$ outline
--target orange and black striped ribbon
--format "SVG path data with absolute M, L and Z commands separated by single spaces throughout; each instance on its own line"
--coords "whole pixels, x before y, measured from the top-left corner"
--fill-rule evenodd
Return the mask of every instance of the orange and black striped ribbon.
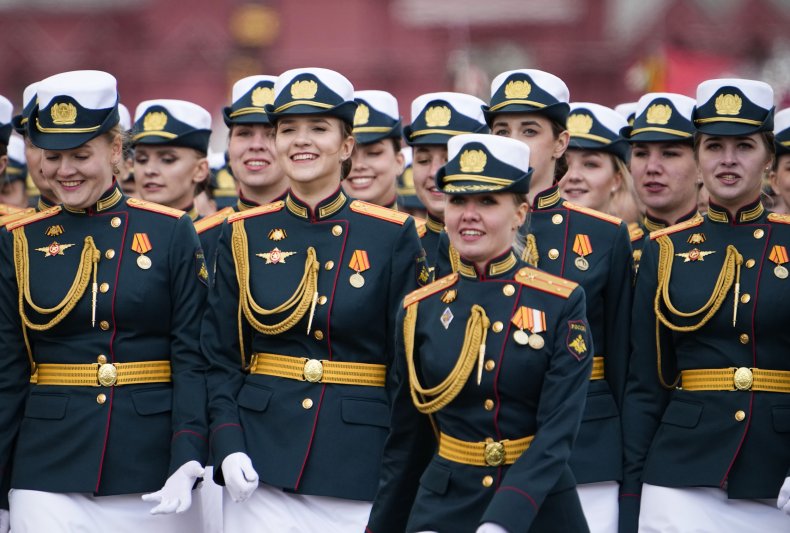
M 788 262 L 788 256 L 787 251 L 785 246 L 779 245 L 774 245 L 769 256 L 769 260 L 777 264 L 777 265 L 781 265 Z
M 591 243 L 588 235 L 584 234 L 577 234 L 574 243 L 573 247 L 573 251 L 582 257 L 589 255 L 593 251 Z
M 349 267 L 359 273 L 365 271 L 370 268 L 370 265 L 367 252 L 364 250 L 355 250 L 353 254 L 350 262 Z
M 546 320 L 545 313 L 536 309 L 523 306 L 518 308 L 511 321 L 516 327 L 522 330 L 527 330 L 533 333 L 538 333 L 546 331 Z
M 152 246 L 148 237 L 146 233 L 135 233 L 133 239 L 131 249 L 135 252 L 142 254 L 146 253 L 152 249 Z

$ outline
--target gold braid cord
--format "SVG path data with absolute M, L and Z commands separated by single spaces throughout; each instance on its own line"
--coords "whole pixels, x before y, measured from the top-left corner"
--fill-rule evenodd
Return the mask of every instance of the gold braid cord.
M 84 244 L 77 273 L 71 287 L 62 301 L 53 308 L 44 308 L 37 305 L 32 301 L 30 290 L 28 251 L 28 245 L 23 226 L 13 230 L 14 244 L 14 256 L 16 276 L 19 289 L 19 311 L 25 327 L 38 331 L 44 331 L 52 328 L 62 321 L 72 310 L 83 295 L 91 280 L 91 275 L 96 273 L 100 255 L 91 236 L 85 237 Z M 49 315 L 57 313 L 50 321 L 43 324 L 36 324 L 30 320 L 25 311 L 25 302 L 36 312 L 43 315 Z
M 278 335 L 290 329 L 302 319 L 310 308 L 315 298 L 319 266 L 314 247 L 308 247 L 305 263 L 304 275 L 294 293 L 285 302 L 273 309 L 264 309 L 255 302 L 252 296 L 249 283 L 250 271 L 248 257 L 247 237 L 243 219 L 233 224 L 232 245 L 237 279 L 239 284 L 239 300 L 244 316 L 253 328 L 266 335 Z M 281 313 L 293 309 L 290 315 L 280 322 L 273 325 L 264 324 L 257 319 L 255 314 L 266 316 Z
M 460 265 L 460 253 L 456 250 L 454 246 L 450 245 L 448 251 L 451 268 L 452 273 L 458 272 Z
M 536 239 L 533 233 L 529 233 L 526 237 L 526 245 L 522 254 L 522 259 L 526 262 L 531 266 L 537 268 L 539 260 L 539 254 Z
M 675 379 L 673 384 L 667 384 L 663 376 L 661 360 L 660 323 L 675 332 L 690 332 L 697 331 L 705 325 L 721 307 L 736 279 L 740 277 L 740 270 L 744 259 L 734 246 L 728 245 L 726 251 L 725 260 L 709 300 L 701 307 L 695 311 L 687 312 L 680 311 L 671 303 L 669 290 L 674 254 L 674 247 L 670 238 L 666 235 L 658 238 L 659 250 L 658 270 L 657 279 L 658 283 L 654 303 L 654 310 L 657 318 L 656 328 L 657 361 L 659 378 L 662 385 L 667 388 L 673 388 L 678 384 L 679 376 Z M 681 326 L 672 323 L 662 311 L 662 301 L 671 314 L 678 317 L 689 318 L 705 314 L 695 325 Z M 733 305 L 737 306 L 737 294 Z
M 483 308 L 478 305 L 472 305 L 471 314 L 467 321 L 464 342 L 458 359 L 452 371 L 439 385 L 427 389 L 421 386 L 418 379 L 414 362 L 414 341 L 417 316 L 417 302 L 408 307 L 404 321 L 404 343 L 406 359 L 408 367 L 411 395 L 416 408 L 422 413 L 427 414 L 436 413 L 456 398 L 468 380 L 480 352 L 481 348 L 485 346 L 487 332 L 490 322 Z

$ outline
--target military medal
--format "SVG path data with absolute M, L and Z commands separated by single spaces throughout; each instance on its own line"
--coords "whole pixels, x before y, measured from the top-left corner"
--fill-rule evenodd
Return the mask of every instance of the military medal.
M 788 262 L 788 256 L 786 247 L 779 245 L 774 245 L 770 254 L 769 260 L 775 263 L 774 273 L 777 278 L 782 279 L 786 279 L 788 276 L 788 269 L 784 265 L 784 263 Z
M 365 250 L 355 250 L 348 266 L 353 270 L 355 270 L 355 274 L 350 276 L 349 281 L 352 287 L 356 288 L 360 288 L 364 286 L 365 280 L 361 273 L 369 269 L 370 265 L 367 253 Z
M 152 250 L 152 246 L 146 233 L 134 233 L 131 249 L 135 252 L 139 253 L 141 255 L 136 260 L 138 267 L 144 270 L 150 269 L 152 265 L 151 259 L 144 254 Z
M 523 346 L 528 344 L 530 337 L 523 329 L 519 329 L 514 332 L 513 337 L 516 343 Z
M 590 241 L 589 236 L 585 234 L 577 234 L 574 241 L 573 251 L 580 256 L 575 259 L 574 263 L 577 268 L 582 271 L 586 271 L 589 267 L 589 263 L 585 256 L 591 254 L 593 250 Z
M 538 350 L 544 346 L 544 339 L 538 334 L 546 330 L 546 320 L 545 313 L 539 310 L 521 306 L 516 311 L 510 321 L 518 328 L 513 334 L 513 338 L 516 343 L 523 346 L 528 345 L 532 348 Z M 527 331 L 532 332 L 531 336 Z
M 296 254 L 298 252 L 284 252 L 275 247 L 271 252 L 261 253 L 255 255 L 266 260 L 266 264 L 272 264 L 285 263 L 285 259 L 291 256 Z
M 58 255 L 64 255 L 63 251 L 73 246 L 73 244 L 61 244 L 56 241 L 52 241 L 54 242 L 48 246 L 44 247 L 36 248 L 36 250 L 45 253 L 45 257 L 52 257 Z

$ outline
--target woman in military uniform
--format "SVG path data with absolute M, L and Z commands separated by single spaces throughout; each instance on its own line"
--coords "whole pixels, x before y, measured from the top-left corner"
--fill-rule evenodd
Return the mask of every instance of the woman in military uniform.
M 274 102 L 265 108 L 276 130 L 276 154 L 291 184 L 284 199 L 230 216 L 220 236 L 216 275 L 203 323 L 202 346 L 212 363 L 209 375 L 211 438 L 216 481 L 227 489 L 224 511 L 226 533 L 246 531 L 308 531 L 345 532 L 363 529 L 378 482 L 382 450 L 389 423 L 389 389 L 396 312 L 403 297 L 428 273 L 411 216 L 350 198 L 340 189 L 341 178 L 349 172 L 354 140 L 351 128 L 356 107 L 352 84 L 339 73 L 324 69 L 294 69 L 279 76 L 274 87 Z
M 398 103 L 394 96 L 385 91 L 367 90 L 355 92 L 355 99 L 358 105 L 354 118 L 353 132 L 355 140 L 351 171 L 343 181 L 344 191 L 352 197 L 397 210 L 397 178 L 404 170 L 404 157 L 401 153 L 400 141 L 402 132 Z
M 693 531 L 744 532 L 787 531 L 790 520 L 776 505 L 789 512 L 790 481 L 786 480 L 790 462 L 790 362 L 786 355 L 790 337 L 786 320 L 790 293 L 787 248 L 790 244 L 790 217 L 768 214 L 760 201 L 762 180 L 773 161 L 773 90 L 763 82 L 739 79 L 715 79 L 699 84 L 693 118 L 697 131 L 694 145 L 698 168 L 711 199 L 708 214 L 652 233 L 645 244 L 636 285 L 633 325 L 633 351 L 624 406 L 625 458 L 622 532 L 637 531 L 637 514 L 639 532 Z
M 115 77 L 100 71 L 76 71 L 56 75 L 39 82 L 37 103 L 27 124 L 31 141 L 42 150 L 43 176 L 52 182 L 63 204 L 8 225 L 0 237 L 0 350 L 3 359 L 0 381 L 0 444 L 1 484 L 10 476 L 11 527 L 15 533 L 96 530 L 164 532 L 197 530 L 199 511 L 190 508 L 192 486 L 200 475 L 207 450 L 204 372 L 198 341 L 200 316 L 206 292 L 205 266 L 192 222 L 183 212 L 124 197 L 112 174 L 121 157 Z M 140 494 L 165 487 L 147 498 L 159 504 L 149 514 L 150 504 L 140 502 Z M 151 514 L 176 510 L 183 514 L 160 517 Z
M 780 198 L 779 204 L 783 207 L 782 213 L 787 213 L 790 209 L 790 109 L 785 109 L 776 113 L 775 122 L 775 158 L 772 170 L 770 176 L 770 183 L 775 195 Z M 780 212 L 774 208 L 773 211 Z
M 398 323 L 398 362 L 401 373 L 383 464 L 383 475 L 368 527 L 369 532 L 581 532 L 588 531 L 568 462 L 582 414 L 592 363 L 592 336 L 585 317 L 584 292 L 577 284 L 528 267 L 512 249 L 529 209 L 526 199 L 531 173 L 529 147 L 518 141 L 486 135 L 463 134 L 448 141 L 449 161 L 436 175 L 437 187 L 447 195 L 445 222 L 452 245 L 460 253 L 460 270 L 406 296 Z
M 528 236 L 523 258 L 530 264 L 547 272 L 579 283 L 585 290 L 587 312 L 595 347 L 592 375 L 583 420 L 570 462 L 574 474 L 579 484 L 578 491 L 591 530 L 595 532 L 617 532 L 618 484 L 622 474 L 622 441 L 619 414 L 626 377 L 629 352 L 632 266 L 628 227 L 618 218 L 562 200 L 555 178 L 565 174 L 564 153 L 570 140 L 566 124 L 569 111 L 569 92 L 564 82 L 554 75 L 538 70 L 527 69 L 504 72 L 492 80 L 491 103 L 484 110 L 493 134 L 514 138 L 530 146 L 534 172 L 529 198 L 532 206 L 529 224 L 523 231 Z M 590 133 L 612 142 L 616 137 L 606 137 L 605 128 L 591 116 L 580 112 L 591 126 Z

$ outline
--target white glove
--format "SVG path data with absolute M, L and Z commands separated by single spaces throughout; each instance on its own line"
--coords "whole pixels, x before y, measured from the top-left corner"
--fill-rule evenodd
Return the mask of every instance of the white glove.
M 228 455 L 222 462 L 221 467 L 225 481 L 226 487 L 233 501 L 239 503 L 246 501 L 258 486 L 258 475 L 252 465 L 251 460 L 248 455 L 242 452 L 238 452 Z
M 10 515 L 9 510 L 4 509 L 0 509 L 0 533 L 8 533 L 10 528 Z
M 204 470 L 197 461 L 192 460 L 186 463 L 176 470 L 167 480 L 163 488 L 156 492 L 142 495 L 142 501 L 159 503 L 149 511 L 153 514 L 161 514 L 182 513 L 190 508 L 192 500 L 192 490 L 196 479 L 204 475 Z
M 777 507 L 785 513 L 790 515 L 790 477 L 786 477 L 784 482 L 779 492 L 777 503 Z
M 491 522 L 487 522 L 482 524 L 477 528 L 476 533 L 508 533 L 508 531 L 499 525 Z

